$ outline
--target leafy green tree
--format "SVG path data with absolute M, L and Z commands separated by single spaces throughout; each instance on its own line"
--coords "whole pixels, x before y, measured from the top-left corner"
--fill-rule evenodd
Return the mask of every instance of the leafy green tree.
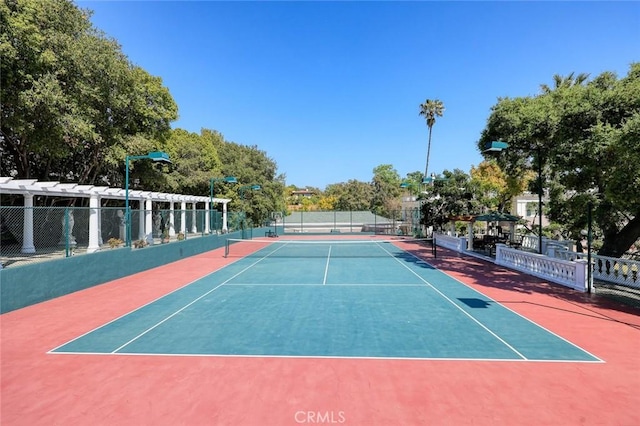
M 423 184 L 423 180 L 424 176 L 422 172 L 418 171 L 413 171 L 415 172 L 408 173 L 401 183 L 401 187 L 405 189 L 409 194 L 416 197 L 420 194 Z
M 373 169 L 373 176 L 372 183 L 374 191 L 370 209 L 375 213 L 387 217 L 392 217 L 392 213 L 401 209 L 399 197 L 401 193 L 400 185 L 401 181 L 399 174 L 390 164 L 384 164 L 378 166 Z
M 174 129 L 165 144 L 165 150 L 170 156 L 172 163 L 171 171 L 168 176 L 169 189 L 176 192 L 192 194 L 210 194 L 210 179 L 218 177 L 221 164 L 214 142 L 217 135 L 212 132 L 192 133 L 182 129 Z
M 428 170 L 430 153 L 432 133 L 432 129 L 436 121 L 436 117 L 440 117 L 443 116 L 444 108 L 443 102 L 437 99 L 434 100 L 428 99 L 418 107 L 420 108 L 419 115 L 424 117 L 429 130 L 428 145 L 424 178 L 428 177 Z
M 514 197 L 520 194 L 528 188 L 528 184 L 535 178 L 532 172 L 526 173 L 522 176 L 516 175 L 507 175 L 500 167 L 496 160 L 492 158 L 487 161 L 483 161 L 477 166 L 471 166 L 470 174 L 475 191 L 474 195 L 479 201 L 481 205 L 491 210 L 510 213 L 508 210 Z
M 640 198 L 634 195 L 640 193 L 640 161 L 637 161 L 640 150 L 640 62 L 630 66 L 627 76 L 621 79 L 611 72 L 605 72 L 588 82 L 582 79 L 565 78 L 551 90 L 543 89 L 541 94 L 532 97 L 499 99 L 492 112 L 477 146 L 482 152 L 487 141 L 501 140 L 509 143 L 509 148 L 496 158 L 507 175 L 522 175 L 527 170 L 541 176 L 540 184 L 549 191 L 548 212 L 550 219 L 564 225 L 568 233 L 574 236 L 587 227 L 587 210 L 592 206 L 595 225 L 602 234 L 603 244 L 599 254 L 620 257 L 640 236 Z
M 356 180 L 350 180 L 347 182 L 328 185 L 325 191 L 325 196 L 332 196 L 336 198 L 335 209 L 339 211 L 358 211 L 369 210 L 371 205 L 371 201 L 373 197 L 374 189 L 370 183 L 363 182 Z
M 574 77 L 574 73 L 573 72 L 568 75 L 564 76 L 557 74 L 553 75 L 554 84 L 553 88 L 552 88 L 546 84 L 542 84 L 540 87 L 542 92 L 547 94 L 559 89 L 568 88 L 577 85 L 581 85 L 588 80 L 589 75 L 585 73 L 581 73 Z
M 114 182 L 123 166 L 124 156 L 111 157 L 120 153 L 130 137 L 138 135 L 157 140 L 156 146 L 169 129 L 169 123 L 177 118 L 177 106 L 160 79 L 131 64 L 116 43 L 94 28 L 89 21 L 90 13 L 80 9 L 69 0 L 10 0 L 0 4 L 0 20 L 3 29 L 0 34 L 2 118 L 0 146 L 3 152 L 2 173 L 45 180 L 55 179 L 83 183 L 119 184 L 123 179 Z
M 318 202 L 318 207 L 320 210 L 329 211 L 335 210 L 335 207 L 337 202 L 337 198 L 334 196 L 321 196 Z
M 259 224 L 265 222 L 273 212 L 281 212 L 285 210 L 285 176 L 277 173 L 277 163 L 263 151 L 254 146 L 243 145 L 227 141 L 221 136 L 215 140 L 215 144 L 222 166 L 222 176 L 235 176 L 239 183 L 235 185 L 225 185 L 222 197 L 231 198 L 230 209 L 246 211 L 248 216 L 254 223 Z M 245 202 L 241 202 L 238 190 L 242 185 L 260 185 L 261 189 L 257 191 L 245 191 Z
M 421 195 L 423 224 L 427 226 L 432 226 L 437 229 L 442 229 L 454 216 L 466 216 L 480 213 L 481 207 L 481 201 L 473 195 L 478 191 L 474 186 L 475 184 L 467 174 L 457 168 L 452 172 L 444 170 L 442 178 L 435 180 L 426 186 L 426 191 Z

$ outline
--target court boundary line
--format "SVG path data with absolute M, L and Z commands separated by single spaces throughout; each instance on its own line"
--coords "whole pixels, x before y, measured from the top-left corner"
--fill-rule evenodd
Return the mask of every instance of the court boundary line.
M 247 286 L 266 287 L 270 286 L 313 287 L 339 287 L 343 286 L 352 287 L 360 286 L 367 287 L 424 287 L 424 283 L 419 283 L 415 284 L 409 283 L 392 284 L 384 283 L 355 283 L 333 284 L 302 283 L 227 283 L 226 287 L 241 286 Z
M 231 277 L 216 286 L 212 289 L 206 292 L 200 296 L 194 299 L 190 302 L 171 314 L 136 336 L 115 349 L 112 353 L 117 353 L 117 352 L 140 338 L 161 325 L 175 316 L 192 305 L 215 291 L 236 277 L 253 267 L 258 263 L 264 260 L 267 257 L 263 257 L 244 268 L 240 271 L 235 274 Z M 278 250 L 276 249 L 274 252 Z
M 528 358 L 519 351 L 500 336 L 483 323 L 468 312 L 463 309 L 457 304 L 428 281 L 424 278 L 420 276 L 417 272 L 412 270 L 406 265 L 400 262 L 400 260 L 394 257 L 398 263 L 415 275 L 421 280 L 428 286 L 430 287 L 451 304 L 474 322 L 484 329 L 517 355 L 526 360 Z M 400 247 L 397 247 L 403 250 L 405 250 Z M 445 272 L 439 271 L 443 274 Z
M 86 336 L 124 318 L 125 317 L 142 309 L 189 286 L 205 278 L 218 272 L 239 262 L 242 259 L 237 259 L 197 278 L 171 291 L 148 302 L 113 319 L 90 330 L 85 332 L 74 338 L 47 351 L 46 354 L 61 353 L 58 349 Z M 263 260 L 265 258 L 260 258 L 255 262 L 248 266 L 228 280 L 218 285 L 207 293 L 208 294 L 238 275 Z
M 212 293 L 238 276 L 242 274 L 267 258 L 273 253 L 288 245 L 287 243 L 273 250 L 266 256 L 261 257 L 235 274 L 205 293 L 196 298 L 168 316 L 163 319 L 128 341 L 114 349 L 111 353 L 116 353 L 127 346 L 171 319 L 195 303 Z M 384 251 L 392 258 L 397 259 L 389 253 L 390 252 L 376 242 L 376 246 L 380 247 Z M 330 255 L 327 258 L 327 268 L 328 270 Z M 329 246 L 329 253 L 331 253 L 331 246 Z M 393 246 L 402 249 L 400 247 Z
M 497 304 L 523 319 L 538 327 L 561 340 L 591 356 L 601 363 L 606 363 L 606 361 L 587 350 L 543 326 L 529 318 L 519 313 L 508 307 L 491 297 L 465 283 L 459 279 L 443 271 L 439 268 L 413 253 L 402 248 L 398 247 L 412 256 L 417 259 L 420 260 L 431 267 L 435 270 L 444 274 L 464 286 L 476 292 L 491 301 Z M 513 271 L 507 268 L 511 273 Z M 521 274 L 523 274 L 522 272 L 516 271 Z M 548 283 L 548 281 L 542 280 L 543 281 Z
M 522 359 L 493 359 L 494 361 L 563 362 L 605 363 L 605 361 L 563 337 L 519 313 L 513 310 L 465 283 L 441 270 L 417 255 L 393 243 L 403 241 L 380 241 L 362 240 L 369 243 L 373 243 L 387 253 L 391 257 L 439 294 L 455 307 L 518 355 Z M 419 263 L 423 263 L 495 303 L 534 325 L 594 358 L 594 360 L 548 360 L 528 359 L 507 342 L 472 315 L 459 306 L 428 281 L 404 264 L 395 256 L 379 243 L 390 243 L 395 247 L 417 259 Z M 124 314 L 86 332 L 46 352 L 48 354 L 106 355 L 142 355 L 187 356 L 218 357 L 262 357 L 285 358 L 303 358 L 307 359 L 320 358 L 370 359 L 411 360 L 448 360 L 487 361 L 491 359 L 457 358 L 421 358 L 399 357 L 357 357 L 321 356 L 246 355 L 210 354 L 153 354 L 116 352 L 138 339 L 204 297 L 210 294 L 224 285 L 232 286 L 237 284 L 228 284 L 228 282 L 287 245 L 290 241 L 286 241 L 282 246 L 275 249 L 246 267 L 225 281 L 205 293 L 111 352 L 72 352 L 58 351 L 58 349 L 113 323 L 186 287 L 196 282 L 228 267 L 247 257 L 241 257 L 177 288 Z M 422 284 L 409 285 L 397 284 L 382 284 L 382 286 L 425 286 Z M 352 286 L 374 286 L 377 284 L 355 284 Z M 252 284 L 259 286 L 275 285 L 273 284 Z M 302 285 L 303 286 L 322 286 L 318 284 Z M 328 286 L 341 286 L 341 284 L 329 284 Z
M 322 284 L 325 285 L 326 283 L 327 278 L 329 270 L 329 266 L 331 258 L 331 255 L 332 245 L 329 245 L 329 249 L 327 254 L 325 267 L 323 280 Z
M 600 364 L 605 362 L 598 360 L 577 360 L 555 359 L 501 358 L 477 358 L 427 357 L 386 357 L 382 356 L 378 357 L 372 356 L 308 355 L 281 355 L 259 354 L 219 354 L 175 353 L 115 352 L 96 352 L 60 351 L 51 353 L 54 355 L 67 355 L 108 356 L 143 356 L 166 357 L 189 357 L 212 358 L 230 358 L 234 359 L 249 358 L 292 359 L 335 359 L 358 360 L 383 360 L 406 361 L 462 361 L 485 362 L 549 363 L 575 363 Z

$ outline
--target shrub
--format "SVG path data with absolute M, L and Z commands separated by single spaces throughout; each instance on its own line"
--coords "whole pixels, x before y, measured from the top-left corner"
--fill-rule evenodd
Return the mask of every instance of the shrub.
M 111 249 L 119 247 L 124 243 L 121 239 L 113 237 L 107 241 L 107 242 Z
M 143 248 L 149 245 L 146 239 L 141 239 L 134 242 L 134 247 L 137 248 Z

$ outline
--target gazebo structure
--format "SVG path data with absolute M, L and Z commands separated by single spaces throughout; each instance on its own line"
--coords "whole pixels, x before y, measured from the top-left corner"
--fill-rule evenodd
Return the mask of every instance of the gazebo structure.
M 520 219 L 519 217 L 504 213 L 498 212 L 490 212 L 485 214 L 479 215 L 450 216 L 449 220 L 453 229 L 455 226 L 455 221 L 467 222 L 467 250 L 474 250 L 474 240 L 473 223 L 482 221 L 488 223 L 493 222 L 509 222 L 509 231 L 506 239 L 512 242 L 515 235 L 515 225 Z M 495 243 L 496 238 L 491 238 L 492 242 Z M 491 237 L 499 237 L 497 235 Z M 502 233 L 505 235 L 508 233 Z
M 91 253 L 99 250 L 102 244 L 100 224 L 101 206 L 102 199 L 135 200 L 139 201 L 139 238 L 148 240 L 152 237 L 153 229 L 153 202 L 169 203 L 169 223 L 173 223 L 175 204 L 180 203 L 181 227 L 185 228 L 188 203 L 192 206 L 193 222 L 195 228 L 196 205 L 201 202 L 206 212 L 203 232 L 210 234 L 212 230 L 209 221 L 210 201 L 223 204 L 222 227 L 223 231 L 227 229 L 227 204 L 232 200 L 205 196 L 186 195 L 139 190 L 129 190 L 127 195 L 125 189 L 90 185 L 82 185 L 71 183 L 49 182 L 33 180 L 14 179 L 10 177 L 0 177 L 0 194 L 21 195 L 24 199 L 23 235 L 21 253 L 35 253 L 33 212 L 34 206 L 33 200 L 36 195 L 56 197 L 75 198 L 89 198 L 88 244 L 87 252 Z M 176 236 L 176 230 L 169 226 L 169 236 Z M 179 230 L 186 233 L 186 229 Z M 193 229 L 189 232 L 198 232 Z

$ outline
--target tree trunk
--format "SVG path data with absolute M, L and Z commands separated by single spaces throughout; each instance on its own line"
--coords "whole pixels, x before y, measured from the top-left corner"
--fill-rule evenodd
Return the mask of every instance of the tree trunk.
M 619 258 L 640 238 L 640 211 L 635 217 L 631 220 L 621 229 L 617 232 L 607 233 L 604 236 L 604 240 L 602 248 L 598 252 L 599 255 Z
M 432 128 L 433 127 L 429 126 L 428 149 L 427 152 L 426 165 L 425 170 L 425 174 L 424 179 L 428 178 L 428 171 L 430 152 L 431 140 Z

